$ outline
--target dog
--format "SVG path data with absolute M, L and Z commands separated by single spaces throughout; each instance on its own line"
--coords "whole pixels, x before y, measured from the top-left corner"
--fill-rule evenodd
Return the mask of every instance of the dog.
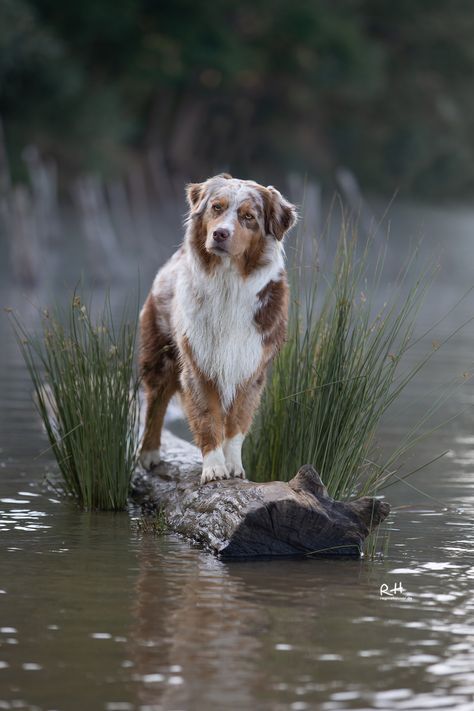
M 233 477 L 246 478 L 241 457 L 243 440 L 249 429 L 264 386 L 267 368 L 286 338 L 289 295 L 282 240 L 297 220 L 296 208 L 273 186 L 265 187 L 253 181 L 236 179 L 228 174 L 221 174 L 186 187 L 189 210 L 183 244 L 158 272 L 140 315 L 140 366 L 147 402 L 144 434 L 140 457 L 141 465 L 149 470 L 159 463 L 161 433 L 167 405 L 174 394 L 178 392 L 195 441 L 203 455 L 201 483 Z

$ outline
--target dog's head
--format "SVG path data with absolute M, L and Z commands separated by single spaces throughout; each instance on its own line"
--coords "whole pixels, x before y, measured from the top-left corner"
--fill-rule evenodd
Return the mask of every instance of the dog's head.
M 286 233 L 294 224 L 297 218 L 296 208 L 284 198 L 280 192 L 272 186 L 265 187 L 253 181 L 236 179 L 227 174 L 221 174 L 208 179 L 202 183 L 195 183 L 187 185 L 187 197 L 190 208 L 190 222 L 199 221 L 203 242 L 202 246 L 207 253 L 225 257 L 238 257 L 263 249 L 270 239 L 281 241 Z

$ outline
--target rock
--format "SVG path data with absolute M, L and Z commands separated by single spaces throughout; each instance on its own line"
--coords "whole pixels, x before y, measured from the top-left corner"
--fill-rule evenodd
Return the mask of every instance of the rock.
M 390 504 L 376 498 L 364 497 L 347 502 L 337 501 L 330 497 L 318 474 L 312 466 L 304 464 L 289 483 L 279 481 L 260 483 L 237 479 L 200 484 L 201 456 L 197 448 L 164 430 L 162 441 L 162 462 L 150 473 L 138 468 L 132 483 L 132 498 L 139 504 L 163 512 L 170 529 L 222 558 L 234 558 L 264 556 L 299 556 L 303 555 L 360 557 L 365 537 L 389 515 Z

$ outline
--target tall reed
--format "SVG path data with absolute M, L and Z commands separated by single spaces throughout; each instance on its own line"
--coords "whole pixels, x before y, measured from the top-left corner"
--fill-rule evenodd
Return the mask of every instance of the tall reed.
M 113 318 L 108 296 L 97 318 L 92 317 L 90 305 L 86 306 L 76 293 L 65 310 L 42 311 L 40 333 L 29 333 L 16 316 L 12 315 L 15 333 L 34 386 L 36 404 L 61 473 L 64 492 L 72 497 L 85 509 L 120 510 L 126 506 L 131 477 L 137 460 L 139 415 L 138 400 L 138 382 L 134 368 L 134 354 L 137 326 L 136 315 L 129 321 L 125 310 L 116 324 Z
M 292 297 L 287 341 L 275 362 L 253 427 L 245 443 L 244 460 L 249 476 L 262 480 L 291 478 L 304 462 L 315 466 L 332 496 L 343 499 L 355 494 L 376 493 L 381 486 L 396 479 L 396 462 L 419 440 L 421 428 L 441 402 L 437 401 L 394 451 L 382 459 L 377 449 L 376 435 L 383 416 L 408 386 L 416 374 L 430 359 L 432 352 L 426 353 L 407 368 L 406 357 L 413 344 L 413 333 L 418 313 L 436 271 L 434 267 L 419 269 L 416 248 L 412 250 L 396 282 L 387 290 L 383 279 L 386 242 L 381 245 L 374 236 L 361 241 L 351 224 L 343 222 L 332 263 L 323 267 L 319 263 L 318 242 L 304 249 L 300 241 L 289 272 Z M 385 291 L 383 304 L 375 303 Z

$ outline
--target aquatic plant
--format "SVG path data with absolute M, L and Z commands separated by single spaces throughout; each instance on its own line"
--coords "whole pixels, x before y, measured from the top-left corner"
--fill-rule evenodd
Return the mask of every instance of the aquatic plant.
M 160 509 L 152 514 L 143 514 L 138 517 L 131 518 L 131 526 L 133 531 L 140 535 L 151 535 L 160 536 L 164 534 L 168 531 L 168 526 L 164 510 Z
M 353 225 L 343 219 L 341 230 L 330 265 L 321 267 L 319 256 L 319 241 L 308 244 L 298 240 L 289 273 L 292 298 L 287 341 L 274 363 L 255 422 L 245 443 L 244 462 L 248 475 L 259 480 L 290 479 L 303 463 L 311 463 L 320 474 L 331 496 L 341 500 L 353 495 L 376 494 L 383 487 L 399 479 L 397 467 L 401 459 L 423 436 L 423 428 L 445 399 L 446 393 L 440 395 L 394 450 L 383 457 L 379 450 L 376 437 L 382 418 L 422 368 L 428 363 L 438 345 L 414 361 L 407 357 L 414 345 L 413 334 L 418 313 L 436 272 L 436 265 L 420 268 L 417 247 L 412 249 L 396 282 L 387 289 L 388 281 L 383 279 L 386 242 L 375 235 L 360 240 Z M 377 303 L 382 292 L 384 303 Z
M 41 328 L 39 333 L 30 333 L 13 313 L 12 317 L 16 337 L 34 386 L 36 405 L 43 422 L 62 477 L 61 489 L 84 509 L 121 510 L 126 506 L 131 478 L 137 460 L 139 419 L 138 396 L 139 382 L 134 370 L 134 355 L 138 316 L 128 319 L 126 309 L 115 323 L 108 296 L 97 317 L 92 317 L 91 304 L 87 306 L 76 292 L 65 310 L 43 311 L 41 315 Z

